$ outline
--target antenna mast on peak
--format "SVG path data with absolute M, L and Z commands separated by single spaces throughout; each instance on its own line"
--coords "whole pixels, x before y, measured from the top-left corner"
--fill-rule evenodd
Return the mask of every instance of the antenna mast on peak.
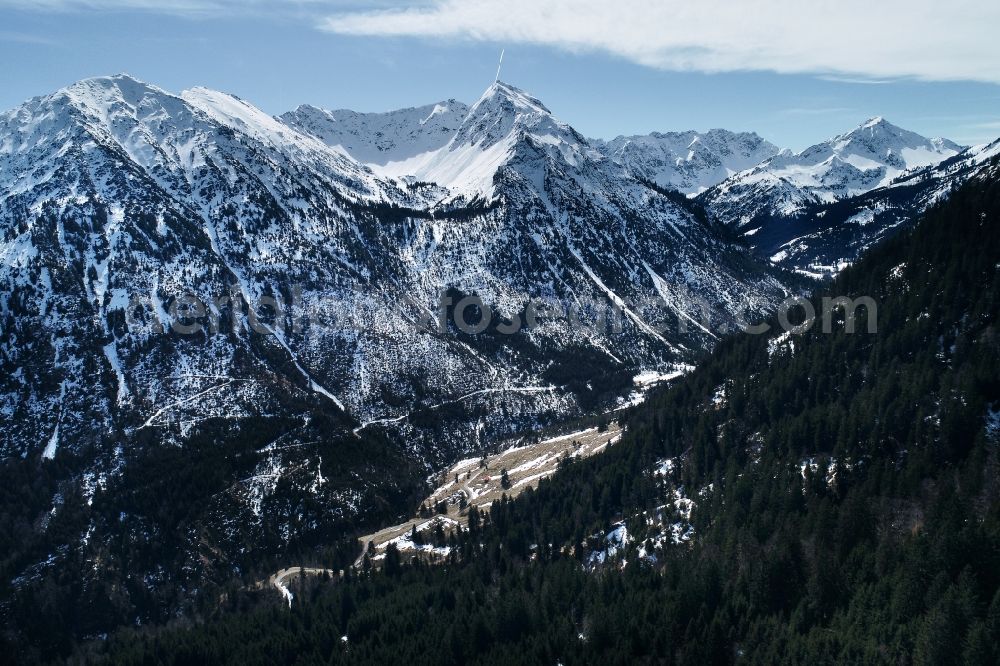
M 495 79 L 495 83 L 499 81 L 499 77 L 501 69 L 504 52 L 504 49 L 502 49 L 501 52 Z

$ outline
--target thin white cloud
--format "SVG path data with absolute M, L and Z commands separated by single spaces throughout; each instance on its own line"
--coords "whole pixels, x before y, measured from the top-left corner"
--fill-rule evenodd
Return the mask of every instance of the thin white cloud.
M 1000 83 L 1000 49 L 996 45 L 996 28 L 1000 23 L 1000 3 L 977 0 L 808 0 L 432 0 L 418 4 L 404 2 L 393 8 L 338 12 L 326 18 L 320 27 L 335 34 L 443 38 L 546 45 L 570 51 L 603 51 L 650 67 L 713 72 L 754 70 L 835 75 L 875 80 L 908 77 L 930 80 L 973 80 Z
M 217 2 L 210 0 L 0 0 L 0 8 L 46 13 L 69 12 L 124 11 L 147 12 L 180 16 L 201 17 L 220 14 L 224 7 L 224 2 Z
M 222 3 L 209 0 L 0 0 L 0 7 L 5 7 L 24 10 L 45 11 L 123 10 L 154 11 L 168 13 L 197 13 L 217 11 Z
M 50 46 L 57 45 L 55 41 L 44 37 L 29 33 L 0 30 L 0 42 L 16 43 L 25 44 Z
M 850 77 L 830 75 L 825 75 L 818 77 L 824 80 L 837 83 L 841 83 L 855 85 L 884 85 L 893 83 L 895 79 L 878 79 L 858 77 Z
M 973 124 L 968 126 L 971 127 L 981 129 L 996 130 L 1000 130 L 1000 119 L 995 121 L 991 121 Z
M 334 0 L 0 0 L 0 8 L 10 8 L 29 11 L 44 12 L 127 11 L 158 13 L 194 17 L 237 16 L 269 14 L 290 15 L 300 15 L 314 11 L 329 11 L 345 3 Z M 364 6 L 371 6 L 370 2 Z
M 780 112 L 784 115 L 793 116 L 810 116 L 833 115 L 841 115 L 855 112 L 855 109 L 849 107 L 794 107 L 784 109 Z
M 231 13 L 242 7 L 258 10 L 266 9 L 275 13 L 288 13 L 290 9 L 312 9 L 326 13 L 347 8 L 354 9 L 367 9 L 399 7 L 399 0 L 202 0 L 0 0 L 0 8 L 42 11 L 77 11 L 134 10 L 167 13 L 194 12 L 210 13 L 224 10 Z

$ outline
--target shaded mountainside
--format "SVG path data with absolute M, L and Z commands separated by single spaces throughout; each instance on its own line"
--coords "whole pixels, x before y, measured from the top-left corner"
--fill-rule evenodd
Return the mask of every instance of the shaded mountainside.
M 485 391 L 505 394 L 520 425 L 576 410 L 576 396 L 544 380 L 555 354 L 579 351 L 619 370 L 666 366 L 694 355 L 714 340 L 712 330 L 681 331 L 675 322 L 691 317 L 724 327 L 765 311 L 787 292 L 777 276 L 672 197 L 612 170 L 571 127 L 553 118 L 540 102 L 505 84 L 495 83 L 461 121 L 435 161 L 439 184 L 405 183 L 378 174 L 313 134 L 304 134 L 235 97 L 200 88 L 176 96 L 125 76 L 86 80 L 2 115 L 2 194 L 4 314 L 15 322 L 6 328 L 3 359 L 10 369 L 0 402 L 14 426 L 0 431 L 0 444 L 5 455 L 58 454 L 65 442 L 91 441 L 116 428 L 127 434 L 152 427 L 176 443 L 204 419 L 269 413 L 273 385 L 292 384 L 363 423 L 406 416 L 401 406 L 426 407 Z M 505 347 L 431 334 L 417 325 L 437 313 L 439 297 L 448 289 L 477 296 L 498 316 L 512 320 L 535 298 L 587 310 L 610 302 L 624 307 L 624 342 L 597 328 L 580 337 L 555 315 Z M 280 316 L 259 320 L 268 340 L 254 340 L 241 305 L 271 298 L 285 303 Z M 174 341 L 158 331 L 193 317 L 211 333 Z M 173 310 L 184 293 L 198 297 L 208 312 L 185 318 Z M 438 456 L 426 434 L 412 433 L 422 455 Z M 466 418 L 455 423 L 452 440 L 471 436 Z M 552 388 L 529 399 L 521 387 Z M 646 315 L 638 306 L 658 304 L 663 312 Z M 491 435 L 505 428 L 494 421 L 483 425 Z M 260 368 L 266 351 L 275 376 Z M 25 339 L 27 330 L 44 332 L 35 340 Z M 428 113 L 428 124 L 448 115 Z
M 938 664 L 996 664 L 1000 628 L 1000 294 L 1000 181 L 995 166 L 929 209 L 916 229 L 900 232 L 840 274 L 827 293 L 875 299 L 878 332 L 866 331 L 875 310 L 859 308 L 856 332 L 846 333 L 842 314 L 834 317 L 830 334 L 819 324 L 802 334 L 737 335 L 724 339 L 694 373 L 623 416 L 628 430 L 619 444 L 592 458 L 571 462 L 536 490 L 494 505 L 488 515 L 470 521 L 470 530 L 449 538 L 451 563 L 446 566 L 409 565 L 390 550 L 381 573 L 300 592 L 301 605 L 228 614 L 198 627 L 183 629 L 124 632 L 85 654 L 109 663 L 256 663 L 293 658 L 302 663 L 373 663 L 401 659 L 422 663 L 796 663 L 855 662 Z
M 267 414 L 285 382 L 364 423 L 405 417 L 406 412 L 488 392 L 502 395 L 518 426 L 577 411 L 577 396 L 544 378 L 557 355 L 578 352 L 601 359 L 594 372 L 668 366 L 696 353 L 714 340 L 711 330 L 679 331 L 680 319 L 709 319 L 721 327 L 764 312 L 787 292 L 778 278 L 677 201 L 612 169 L 568 126 L 552 118 L 540 103 L 507 84 L 494 84 L 461 122 L 436 162 L 458 181 L 407 184 L 377 174 L 337 149 L 229 95 L 198 88 L 177 96 L 124 76 L 84 81 L 2 115 L 3 255 L 0 277 L 8 294 L 1 309 L 14 323 L 5 329 L 3 361 L 9 369 L 0 402 L 13 419 L 0 433 L 0 446 L 6 455 L 56 454 L 71 442 L 92 442 L 117 429 L 129 434 L 151 427 L 176 443 L 205 419 Z M 601 329 L 575 336 L 564 320 L 551 316 L 507 346 L 461 340 L 420 329 L 446 290 L 479 296 L 498 316 L 512 320 L 533 298 L 584 309 L 626 303 L 622 342 Z M 182 320 L 172 309 L 185 293 L 209 305 L 197 319 L 211 333 L 175 340 L 157 332 Z M 258 305 L 267 298 L 281 299 L 284 316 L 262 319 L 266 340 L 254 339 L 241 304 Z M 495 420 L 479 425 L 464 417 L 447 426 L 446 447 L 484 428 L 491 437 L 509 428 Z M 442 458 L 426 432 L 409 432 L 419 455 Z M 636 304 L 659 306 L 662 312 L 645 315 Z M 303 310 L 306 326 L 288 328 Z M 549 389 L 530 396 L 523 388 Z

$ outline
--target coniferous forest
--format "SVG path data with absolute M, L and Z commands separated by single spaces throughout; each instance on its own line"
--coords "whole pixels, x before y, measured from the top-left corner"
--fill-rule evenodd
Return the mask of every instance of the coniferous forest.
M 627 428 L 623 440 L 594 458 L 566 462 L 553 478 L 471 520 L 469 529 L 444 538 L 452 547 L 447 564 L 429 565 L 390 548 L 381 567 L 348 572 L 346 580 L 303 580 L 289 609 L 271 591 L 236 595 L 197 623 L 122 630 L 102 642 L 77 646 L 74 660 L 124 664 L 403 663 L 466 664 L 607 663 L 824 663 L 993 664 L 1000 662 L 1000 243 L 1000 178 L 974 180 L 929 210 L 919 224 L 873 249 L 812 298 L 816 313 L 823 313 L 823 296 L 873 297 L 878 309 L 859 307 L 854 332 L 847 332 L 842 311 L 825 334 L 820 322 L 801 335 L 763 335 L 737 334 L 726 339 L 690 374 L 619 417 Z M 672 539 L 658 516 L 679 497 L 691 499 L 690 539 Z M 619 524 L 628 529 L 629 543 L 595 561 L 608 530 Z

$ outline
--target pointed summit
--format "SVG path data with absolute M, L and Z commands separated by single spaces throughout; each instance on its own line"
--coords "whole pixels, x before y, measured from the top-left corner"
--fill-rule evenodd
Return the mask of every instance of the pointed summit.
M 414 174 L 418 179 L 447 186 L 454 195 L 470 199 L 481 197 L 488 199 L 493 196 L 493 179 L 498 170 L 509 163 L 520 149 L 533 146 L 535 150 L 544 150 L 553 158 L 572 165 L 579 164 L 591 155 L 600 158 L 584 138 L 571 127 L 555 118 L 541 101 L 513 85 L 497 80 L 488 87 L 478 101 L 472 106 L 452 139 L 439 151 L 417 167 Z
M 835 141 L 839 138 L 862 136 L 873 136 L 896 137 L 911 143 L 918 143 L 928 140 L 920 135 L 902 128 L 890 122 L 882 116 L 875 116 L 867 120 L 857 127 L 831 140 Z
M 941 138 L 927 138 L 917 133 L 902 128 L 892 123 L 882 116 L 876 116 L 869 119 L 853 130 L 837 137 L 830 141 L 835 141 L 839 138 L 846 138 L 859 136 L 882 137 L 889 141 L 894 141 L 900 143 L 901 147 L 912 148 L 930 148 L 939 152 L 945 152 L 949 151 L 960 152 L 966 148 L 947 139 Z
M 525 133 L 559 136 L 567 134 L 576 135 L 574 141 L 583 141 L 572 128 L 554 118 L 549 110 L 540 100 L 512 85 L 498 80 L 491 84 L 476 103 L 472 106 L 452 142 L 455 146 L 464 145 L 475 145 L 484 150 L 502 142 L 510 143 Z
M 853 130 L 832 139 L 825 143 L 840 157 L 850 162 L 852 156 L 884 163 L 891 170 L 902 171 L 931 165 L 956 154 L 965 148 L 946 139 L 938 138 L 929 139 L 919 134 L 902 128 L 893 124 L 880 115 L 872 118 Z
M 528 112 L 551 114 L 550 110 L 538 99 L 518 88 L 505 82 L 497 80 L 488 87 L 481 97 L 472 107 L 472 111 L 484 104 L 507 102 L 520 110 Z

